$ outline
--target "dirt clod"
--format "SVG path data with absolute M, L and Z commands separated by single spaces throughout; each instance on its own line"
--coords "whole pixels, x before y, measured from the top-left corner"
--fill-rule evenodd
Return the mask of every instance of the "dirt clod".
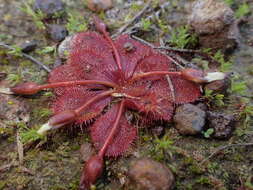
M 221 139 L 225 139 L 229 138 L 232 134 L 234 127 L 235 123 L 235 119 L 233 115 L 225 114 L 226 113 L 210 112 L 211 111 L 207 112 L 207 119 L 209 126 L 209 128 L 213 128 L 214 130 L 214 132 L 213 137 L 216 138 Z
M 131 166 L 129 170 L 129 175 L 133 183 L 137 190 L 148 190 L 146 189 L 153 190 L 170 190 L 174 182 L 174 177 L 171 171 L 166 167 L 162 164 L 153 160 L 147 158 L 143 158 L 132 162 Z
M 239 35 L 237 24 L 232 9 L 223 2 L 214 0 L 197 0 L 192 5 L 191 14 L 188 19 L 188 22 L 198 36 L 200 45 L 205 48 L 212 48 L 212 50 L 217 50 L 221 49 L 224 51 L 233 49 L 236 45 L 238 41 Z

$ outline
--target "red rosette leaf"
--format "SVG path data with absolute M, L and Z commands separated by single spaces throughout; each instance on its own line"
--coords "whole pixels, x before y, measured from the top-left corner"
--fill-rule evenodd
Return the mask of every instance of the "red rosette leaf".
M 84 104 L 91 98 L 102 92 L 100 91 L 88 91 L 87 89 L 76 87 L 71 87 L 66 90 L 63 94 L 54 101 L 52 105 L 52 110 L 53 110 L 55 114 L 66 110 L 74 110 L 78 108 Z M 76 122 L 79 123 L 87 123 L 100 114 L 109 103 L 111 99 L 110 97 L 107 97 L 93 103 L 84 110 L 80 117 L 77 118 Z
M 123 154 L 129 148 L 136 137 L 137 133 L 137 129 L 133 126 L 129 124 L 124 115 L 122 115 L 120 119 L 120 121 L 117 127 L 116 132 L 113 139 L 110 144 L 106 150 L 105 155 L 111 157 L 116 157 Z M 115 105 L 114 105 L 104 115 L 97 119 L 97 121 L 92 125 L 91 130 L 91 136 L 95 146 L 98 150 L 101 149 L 105 142 L 108 136 L 111 131 L 117 115 L 119 104 Z

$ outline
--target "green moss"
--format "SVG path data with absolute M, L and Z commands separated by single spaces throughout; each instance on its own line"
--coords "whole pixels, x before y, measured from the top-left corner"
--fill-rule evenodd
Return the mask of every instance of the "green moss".
M 225 72 L 227 72 L 231 70 L 232 68 L 233 62 L 230 60 L 226 61 L 228 60 L 225 60 L 224 54 L 221 53 L 221 51 L 220 51 L 216 52 L 216 53 L 213 58 L 220 63 L 220 71 Z
M 193 46 L 197 43 L 197 39 L 196 35 L 192 34 L 190 34 L 188 26 L 180 26 L 182 27 L 175 28 L 175 29 L 171 31 L 171 36 L 169 40 L 169 43 L 174 46 L 178 48 L 187 48 L 191 46 Z
M 152 24 L 150 19 L 146 19 L 142 18 L 141 20 L 141 24 L 142 28 L 144 31 L 148 31 L 150 28 L 151 24 Z
M 22 3 L 24 4 L 20 7 L 21 11 L 22 11 L 27 14 L 27 15 L 31 17 L 38 29 L 45 30 L 46 28 L 43 22 L 43 20 L 45 17 L 46 16 L 42 13 L 43 12 L 39 10 L 35 12 L 31 6 L 31 5 L 27 3 Z
M 4 188 L 7 182 L 6 181 L 2 181 L 1 179 L 0 184 L 0 190 L 4 190 Z
M 35 141 L 40 139 L 44 139 L 45 137 L 41 135 L 40 136 L 37 132 L 37 129 L 30 129 L 23 131 L 20 133 L 21 139 L 21 140 L 24 144 Z
M 235 16 L 238 18 L 240 18 L 247 15 L 251 12 L 250 6 L 246 3 L 245 2 L 241 4 L 240 4 L 238 8 L 235 13 Z
M 202 176 L 196 180 L 197 185 L 198 184 L 205 185 L 211 185 L 212 184 L 209 178 L 207 177 Z
M 81 14 L 77 12 L 68 12 L 68 21 L 66 25 L 66 27 L 70 34 L 73 34 L 77 32 L 82 32 L 87 30 L 88 29 L 87 22 Z
M 52 115 L 52 111 L 50 109 L 46 108 L 35 108 L 32 113 L 32 117 L 34 118 L 38 118 L 36 119 L 40 120 L 44 118 L 47 118 Z
M 22 80 L 22 76 L 20 74 L 14 73 L 9 73 L 7 76 L 7 80 L 13 85 L 15 85 L 21 82 Z

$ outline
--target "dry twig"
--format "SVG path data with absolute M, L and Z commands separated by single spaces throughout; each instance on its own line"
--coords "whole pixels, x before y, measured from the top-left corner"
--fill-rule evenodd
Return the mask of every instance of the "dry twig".
M 135 15 L 131 20 L 124 25 L 113 35 L 111 36 L 114 38 L 121 34 L 123 32 L 132 24 L 143 15 L 150 6 L 150 5 L 152 1 L 150 0 L 149 0 L 142 10 Z
M 253 143 L 242 143 L 238 144 L 231 144 L 218 147 L 215 151 L 206 158 L 205 159 L 201 161 L 200 165 L 201 165 L 206 162 L 206 161 L 210 159 L 217 154 L 222 151 L 228 148 L 240 146 L 253 146 Z
M 43 69 L 48 72 L 51 72 L 51 69 L 50 69 L 45 65 L 41 62 L 37 60 L 33 57 L 25 53 L 22 53 L 21 51 L 21 55 L 26 58 L 38 65 Z M 1 42 L 0 41 L 0 46 L 1 46 L 7 49 L 11 50 L 15 50 L 16 49 L 8 45 Z
M 24 152 L 23 143 L 21 141 L 20 136 L 18 130 L 17 132 L 17 137 L 16 135 L 17 145 L 18 155 L 19 161 L 19 165 L 23 165 L 24 157 Z

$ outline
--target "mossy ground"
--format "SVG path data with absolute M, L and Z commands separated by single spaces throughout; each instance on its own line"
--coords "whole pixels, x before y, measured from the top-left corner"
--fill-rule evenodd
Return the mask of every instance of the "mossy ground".
M 253 147 L 233 147 L 225 150 L 201 165 L 199 163 L 219 146 L 231 143 L 239 143 L 252 142 L 253 134 L 252 116 L 248 113 L 242 113 L 242 117 L 237 123 L 235 132 L 229 140 L 222 140 L 208 139 L 201 137 L 185 137 L 178 134 L 170 125 L 166 125 L 166 132 L 164 137 L 159 140 L 150 133 L 148 129 L 141 129 L 139 138 L 128 156 L 114 160 L 108 160 L 105 177 L 98 182 L 97 189 L 131 189 L 131 185 L 124 185 L 127 180 L 127 168 L 132 157 L 147 156 L 159 161 L 171 168 L 176 177 L 175 190 L 189 189 L 221 189 L 234 190 L 244 185 L 252 190 L 252 185 L 249 179 L 253 176 Z M 25 125 L 22 121 L 3 121 L 4 125 L 0 134 L 0 167 L 13 162 L 13 166 L 0 173 L 0 190 L 22 189 L 35 190 L 52 190 L 77 189 L 82 166 L 79 150 L 82 143 L 90 141 L 86 133 L 76 129 L 58 131 L 45 139 L 33 139 L 28 137 L 24 142 L 25 150 L 23 168 L 18 165 L 18 154 L 16 142 L 17 129 L 24 133 L 32 129 L 36 129 L 48 119 L 50 114 L 48 110 L 53 95 L 48 92 L 43 92 L 35 96 L 22 98 L 29 107 L 30 119 Z M 46 32 L 37 27 L 33 19 L 21 11 L 22 3 L 17 0 L 0 0 L 0 40 L 6 43 L 19 45 L 26 40 L 37 39 L 40 45 L 31 55 L 53 68 L 55 57 L 53 51 L 43 53 L 44 47 L 55 47 L 56 44 L 47 38 Z M 251 33 L 253 29 L 253 2 L 246 1 L 251 11 L 246 19 L 246 23 L 240 25 L 243 41 L 243 45 L 231 55 L 235 63 L 230 70 L 239 74 L 239 82 L 243 81 L 247 89 L 243 95 L 231 93 L 222 107 L 212 106 L 214 110 L 225 110 L 233 114 L 238 103 L 246 99 L 246 106 L 252 106 L 252 87 L 253 83 L 252 76 L 252 66 L 253 50 L 252 46 L 253 40 Z M 157 42 L 161 39 L 167 40 L 168 34 L 173 28 L 186 25 L 184 6 L 187 1 L 181 0 L 171 0 L 169 8 L 162 14 L 161 18 L 155 21 L 141 20 L 141 26 L 143 30 L 140 37 L 153 42 Z M 7 74 L 7 81 L 12 85 L 24 81 L 32 81 L 43 83 L 47 78 L 47 73 L 26 59 L 11 55 L 5 50 L 0 48 L 0 71 Z M 109 12 L 100 14 L 113 32 L 124 23 L 138 12 L 144 5 L 139 5 L 137 1 L 133 1 L 131 6 L 125 9 L 123 1 L 115 4 L 114 8 Z M 86 8 L 83 1 L 65 0 L 67 13 L 52 22 L 68 23 L 67 15 L 75 12 L 85 17 L 85 19 L 76 20 L 71 17 L 67 26 L 71 33 L 87 27 L 91 14 Z M 229 1 L 234 9 L 238 9 L 240 1 Z M 79 23 L 84 21 L 86 26 L 78 27 Z M 153 7 L 158 2 L 154 0 Z M 13 99 L 21 99 L 14 96 Z M 11 102 L 8 108 L 12 108 Z

